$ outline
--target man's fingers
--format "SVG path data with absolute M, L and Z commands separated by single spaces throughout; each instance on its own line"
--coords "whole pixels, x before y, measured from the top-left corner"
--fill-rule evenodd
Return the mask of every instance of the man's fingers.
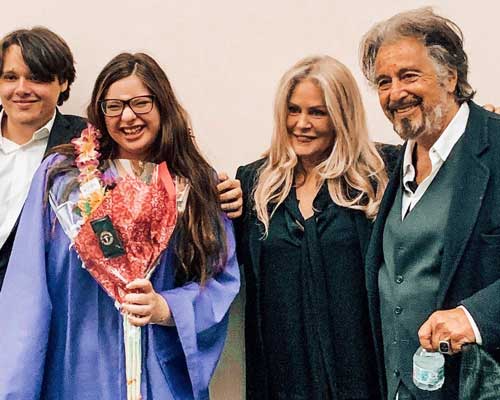
M 450 340 L 451 344 L 452 351 L 453 353 L 457 353 L 461 351 L 462 347 L 465 343 L 465 341 L 461 340 L 458 341 Z
M 431 342 L 433 350 L 438 351 L 439 351 L 440 341 L 449 341 L 450 339 L 451 334 L 447 328 L 446 323 L 440 321 L 440 322 L 433 321 Z
M 449 338 L 449 332 L 447 332 L 440 318 L 439 311 L 432 314 L 424 323 L 420 328 L 418 332 L 419 340 L 422 347 L 428 351 L 437 351 L 439 348 L 439 344 L 440 340 L 445 340 Z
M 226 172 L 222 171 L 218 173 L 218 177 L 219 181 L 223 182 L 224 181 L 228 180 L 229 178 L 228 174 Z
M 241 197 L 237 198 L 230 198 L 221 203 L 221 209 L 224 211 L 235 211 L 242 207 L 243 202 Z
M 240 181 L 236 179 L 229 179 L 225 173 L 219 173 L 219 179 L 223 179 L 223 182 L 219 183 L 217 187 L 219 194 L 220 205 L 222 210 L 227 213 L 227 216 L 232 219 L 237 218 L 242 215 L 243 198 L 243 194 Z
M 240 181 L 236 179 L 230 179 L 226 172 L 219 172 L 218 175 L 219 182 L 217 186 L 217 190 L 220 192 L 218 193 L 222 192 L 236 188 L 240 188 Z
M 239 180 L 235 179 L 225 179 L 227 180 L 221 182 L 217 185 L 217 189 L 220 195 L 226 194 L 230 192 L 236 193 L 240 193 L 241 191 L 241 184 Z
M 217 184 L 217 190 L 220 196 L 222 192 L 224 192 L 228 190 L 231 186 L 230 182 L 227 180 L 225 181 L 223 181 Z
M 419 337 L 420 341 L 420 344 L 425 350 L 429 351 L 433 351 L 433 348 L 431 342 L 431 338 L 430 336 L 426 336 L 424 337 Z
M 425 349 L 429 351 L 433 351 L 432 342 L 432 325 L 430 320 L 428 319 L 420 328 L 418 332 L 419 342 L 420 340 L 420 345 Z
M 487 110 L 495 113 L 500 114 L 500 106 L 496 106 L 490 103 L 483 105 L 483 108 Z
M 233 219 L 239 218 L 242 214 L 242 210 L 241 208 L 235 211 L 229 212 L 226 213 L 228 217 L 228 218 Z
M 241 188 L 238 187 L 224 192 L 219 194 L 219 199 L 222 204 L 230 202 L 238 201 L 242 201 L 242 192 Z
M 222 203 L 221 205 L 221 209 L 225 212 L 236 212 L 240 211 L 241 206 L 241 202 L 235 201 L 236 202 L 226 203 Z
M 453 353 L 460 352 L 463 344 L 468 343 L 475 342 L 475 337 L 471 326 L 463 309 L 459 308 L 448 310 L 443 310 L 437 311 L 431 315 L 427 321 L 422 325 L 419 331 L 419 337 L 421 345 L 427 350 L 439 351 L 439 341 L 449 341 Z

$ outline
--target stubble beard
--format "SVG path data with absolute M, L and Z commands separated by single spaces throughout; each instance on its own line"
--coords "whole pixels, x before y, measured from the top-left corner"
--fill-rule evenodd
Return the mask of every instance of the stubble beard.
M 442 126 L 444 117 L 443 104 L 441 103 L 434 107 L 425 107 L 420 103 L 421 114 L 421 118 L 403 118 L 399 120 L 394 120 L 393 125 L 394 131 L 404 140 L 415 140 L 424 135 L 432 135 L 436 130 L 440 130 Z

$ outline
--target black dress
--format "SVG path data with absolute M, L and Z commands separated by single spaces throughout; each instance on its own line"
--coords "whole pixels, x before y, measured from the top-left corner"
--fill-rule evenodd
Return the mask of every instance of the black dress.
M 331 199 L 326 184 L 322 187 L 313 203 L 315 214 L 305 221 L 299 210 L 295 190 L 291 191 L 288 197 L 272 217 L 267 238 L 262 241 L 262 230 L 247 196 L 251 193 L 260 161 L 239 169 L 237 177 L 241 179 L 246 201 L 244 215 L 237 223 L 238 258 L 244 265 L 246 284 L 246 345 L 247 399 L 254 400 L 294 399 L 298 400 L 347 399 L 380 399 L 374 351 L 370 333 L 364 275 L 364 255 L 371 225 L 362 212 L 338 206 Z

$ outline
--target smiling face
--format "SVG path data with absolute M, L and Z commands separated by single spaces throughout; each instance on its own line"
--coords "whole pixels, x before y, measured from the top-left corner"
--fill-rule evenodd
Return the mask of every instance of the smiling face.
M 160 114 L 155 102 L 151 111 L 145 114 L 135 114 L 129 106 L 125 106 L 121 115 L 111 117 L 105 116 L 106 127 L 109 134 L 118 147 L 117 158 L 146 160 L 151 147 L 159 133 L 161 127 L 160 120 Z M 152 94 L 135 74 L 112 83 L 103 99 L 117 99 L 125 101 L 138 96 L 146 96 Z
M 23 127 L 31 128 L 34 132 L 40 128 L 48 122 L 54 114 L 60 93 L 65 91 L 68 86 L 67 82 L 60 83 L 55 76 L 53 82 L 44 82 L 38 81 L 36 76 L 33 76 L 30 70 L 24 61 L 20 47 L 16 45 L 12 45 L 5 51 L 3 61 L 3 67 L 0 78 L 0 99 L 7 116 L 7 123 L 3 128 L 7 131 L 14 131 Z
M 295 153 L 301 162 L 316 165 L 327 157 L 334 143 L 334 128 L 325 103 L 323 93 L 321 89 L 316 83 L 309 79 L 305 79 L 297 84 L 292 93 L 288 102 L 287 129 L 291 144 Z
M 403 140 L 420 138 L 426 135 L 433 136 L 439 136 L 451 120 L 458 109 L 457 103 L 453 94 L 457 83 L 456 73 L 450 72 L 444 79 L 438 75 L 435 65 L 429 55 L 425 46 L 415 38 L 405 38 L 382 46 L 378 52 L 375 63 L 376 84 L 378 89 L 379 101 L 386 116 L 393 123 L 394 129 Z

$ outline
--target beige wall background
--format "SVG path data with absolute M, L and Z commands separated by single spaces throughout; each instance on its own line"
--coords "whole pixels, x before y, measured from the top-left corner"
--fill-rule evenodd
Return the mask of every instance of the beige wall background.
M 401 10 L 430 5 L 459 24 L 465 34 L 465 44 L 470 60 L 470 81 L 477 90 L 476 101 L 500 104 L 499 49 L 497 44 L 500 7 L 498 0 L 475 1 L 451 0 L 433 2 L 413 0 L 344 1 L 336 0 L 254 0 L 250 1 L 224 0 L 203 1 L 199 0 L 89 0 L 82 2 L 46 0 L 42 1 L 26 0 L 15 4 L 2 0 L 3 9 L 0 30 L 2 36 L 14 29 L 39 25 L 47 26 L 64 37 L 72 49 L 76 60 L 77 79 L 72 88 L 71 97 L 62 108 L 62 112 L 83 115 L 96 75 L 112 57 L 123 51 L 144 51 L 155 57 L 164 68 L 181 101 L 190 113 L 199 145 L 216 168 L 234 174 L 238 166 L 254 160 L 267 148 L 272 130 L 272 108 L 274 92 L 279 79 L 286 69 L 303 56 L 314 54 L 329 54 L 339 59 L 352 70 L 360 85 L 367 110 L 369 127 L 373 140 L 397 142 L 396 136 L 380 110 L 375 94 L 364 81 L 358 66 L 357 54 L 359 39 L 372 24 Z M 217 400 L 243 399 L 243 329 L 242 302 L 240 298 L 233 308 L 227 346 L 212 386 L 213 398 Z

